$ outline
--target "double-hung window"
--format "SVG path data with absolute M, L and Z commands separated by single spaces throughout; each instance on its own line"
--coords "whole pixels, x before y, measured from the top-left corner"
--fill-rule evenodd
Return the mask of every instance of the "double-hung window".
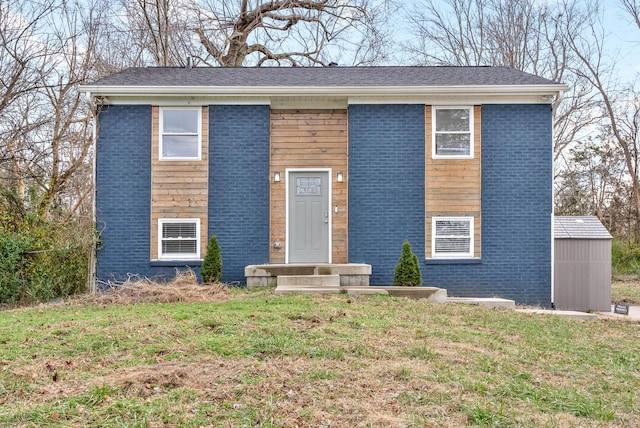
M 434 258 L 469 258 L 473 257 L 473 249 L 474 245 L 473 241 L 474 221 L 474 217 L 432 217 L 432 249 Z
M 432 150 L 433 158 L 454 159 L 473 159 L 473 107 L 433 107 L 432 112 L 433 134 L 432 139 L 433 143 Z
M 164 160 L 201 160 L 201 108 L 175 108 L 160 108 L 160 130 L 159 159 Z
M 158 253 L 160 259 L 200 259 L 200 219 L 159 219 L 159 249 Z

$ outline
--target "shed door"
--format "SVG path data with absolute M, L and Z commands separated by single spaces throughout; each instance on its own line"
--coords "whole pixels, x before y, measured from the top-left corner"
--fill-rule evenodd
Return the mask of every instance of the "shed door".
M 329 173 L 325 171 L 305 171 L 303 172 L 290 172 L 288 177 L 289 193 L 289 220 L 288 241 L 289 263 L 329 263 L 329 235 L 330 231 L 329 200 Z

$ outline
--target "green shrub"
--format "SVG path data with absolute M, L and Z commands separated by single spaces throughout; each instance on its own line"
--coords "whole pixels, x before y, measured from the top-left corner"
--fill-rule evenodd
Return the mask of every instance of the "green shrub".
M 89 259 L 91 248 L 91 241 L 83 240 L 81 234 L 73 234 L 79 229 L 72 224 L 67 228 L 41 222 L 24 223 L 23 230 L 15 232 L 0 229 L 0 304 L 17 305 L 44 302 L 84 292 L 87 287 Z
M 201 268 L 201 274 L 204 282 L 209 283 L 220 282 L 222 275 L 222 262 L 220 248 L 216 237 L 214 234 L 210 239 L 204 259 Z
M 25 257 L 30 245 L 29 240 L 19 235 L 0 232 L 0 303 L 7 304 L 14 304 L 18 302 L 25 287 L 26 281 L 24 277 Z
M 45 302 L 85 292 L 87 291 L 88 269 L 89 260 L 88 259 L 89 249 L 83 246 L 77 246 L 69 248 L 55 248 L 34 254 L 30 261 L 28 272 L 29 283 L 27 287 L 27 293 L 31 300 L 39 302 Z
M 410 244 L 406 239 L 403 244 L 401 256 L 395 269 L 394 286 L 422 286 L 422 278 L 420 270 L 419 263 L 417 256 L 412 252 Z
M 628 241 L 622 241 L 615 238 L 612 243 L 612 270 L 613 274 L 635 274 L 640 275 L 640 243 L 634 240 Z

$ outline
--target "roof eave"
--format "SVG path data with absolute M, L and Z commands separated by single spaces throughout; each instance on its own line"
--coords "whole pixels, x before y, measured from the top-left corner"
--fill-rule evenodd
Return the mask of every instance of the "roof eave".
M 485 95 L 489 94 L 520 95 L 560 95 L 569 88 L 563 84 L 539 84 L 535 85 L 480 85 L 438 86 L 127 86 L 82 85 L 79 91 L 90 93 L 94 96 L 129 96 L 133 95 L 148 96 L 173 96 L 177 97 L 186 95 L 247 97 L 254 96 L 345 96 L 426 95 L 448 94 L 455 95 Z

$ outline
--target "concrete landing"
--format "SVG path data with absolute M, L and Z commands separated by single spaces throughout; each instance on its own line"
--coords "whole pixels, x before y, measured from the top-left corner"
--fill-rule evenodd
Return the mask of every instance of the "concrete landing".
M 277 277 L 284 276 L 299 276 L 303 275 L 307 276 L 320 275 L 338 275 L 340 280 L 339 284 L 342 286 L 369 286 L 369 277 L 371 274 L 371 265 L 354 263 L 347 264 L 276 264 L 250 265 L 245 267 L 245 271 L 246 283 L 248 287 L 257 286 L 277 286 Z
M 287 292 L 316 293 L 336 294 L 341 292 L 340 287 L 340 275 L 279 275 L 276 280 L 277 284 L 275 291 L 275 293 L 279 294 Z
M 532 309 L 516 309 L 517 312 L 528 314 L 547 315 L 552 315 L 569 318 L 592 321 L 599 319 L 595 313 L 589 313 L 576 311 L 558 310 Z
M 516 308 L 515 303 L 513 300 L 499 298 L 470 298 L 450 297 L 446 299 L 448 303 L 453 303 L 472 304 L 490 308 L 499 309 L 515 310 L 517 312 L 529 314 L 536 314 L 551 315 L 584 320 L 597 320 L 597 315 L 593 313 L 589 313 L 576 311 L 556 310 L 537 309 L 527 308 Z
M 448 297 L 446 301 L 449 303 L 456 303 L 477 305 L 480 306 L 497 309 L 515 309 L 515 302 L 512 300 L 500 298 L 479 298 L 457 297 Z

